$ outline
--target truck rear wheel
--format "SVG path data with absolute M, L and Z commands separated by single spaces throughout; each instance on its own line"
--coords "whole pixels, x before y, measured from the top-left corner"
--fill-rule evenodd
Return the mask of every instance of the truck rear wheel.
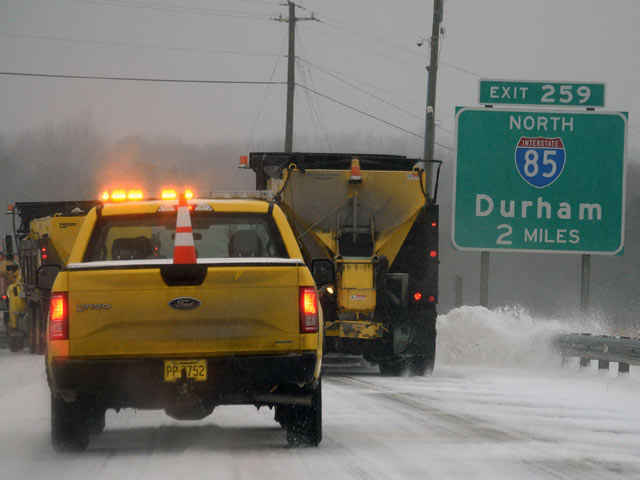
M 279 405 L 275 407 L 274 420 L 279 423 L 281 427 L 286 429 L 287 425 L 287 421 L 291 414 L 291 407 L 286 405 Z
M 90 425 L 88 412 L 86 408 L 78 402 L 65 402 L 62 398 L 58 398 L 51 394 L 51 438 L 53 448 L 58 452 L 78 452 L 83 451 L 88 447 L 89 441 L 89 427 Z
M 321 382 L 319 382 L 312 395 L 312 401 L 310 406 L 294 405 L 286 408 L 287 415 L 285 417 L 287 441 L 290 446 L 299 447 L 318 446 L 322 439 L 322 403 Z
M 414 354 L 409 360 L 409 371 L 411 375 L 422 376 L 426 374 L 431 374 L 434 368 L 436 349 L 436 339 L 437 335 L 436 328 L 436 320 L 437 314 L 434 308 L 428 308 L 425 315 L 418 324 L 413 346 Z
M 409 371 L 410 375 L 421 376 L 432 373 L 434 366 L 435 355 L 431 357 L 425 356 L 419 356 L 417 355 L 410 358 L 409 363 Z
M 24 336 L 19 332 L 15 334 L 9 334 L 8 339 L 8 344 L 10 352 L 21 352 L 24 348 Z
M 399 359 L 401 360 L 387 361 L 379 361 L 378 365 L 380 373 L 384 376 L 400 376 L 404 375 L 407 371 L 408 363 L 406 359 Z

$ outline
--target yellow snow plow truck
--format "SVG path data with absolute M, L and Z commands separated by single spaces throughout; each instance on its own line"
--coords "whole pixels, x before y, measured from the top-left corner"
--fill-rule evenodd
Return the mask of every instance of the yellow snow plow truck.
M 424 161 L 395 155 L 304 153 L 268 153 L 260 152 L 241 159 L 241 167 L 255 170 L 257 190 L 271 190 L 286 213 L 320 290 L 325 324 L 325 352 L 361 355 L 369 362 L 377 363 L 382 374 L 399 375 L 407 371 L 419 376 L 431 372 L 434 366 L 436 339 L 436 306 L 438 299 L 438 219 L 437 190 L 440 162 L 433 161 L 437 166 L 435 178 L 427 178 Z
M 57 273 L 54 269 L 42 269 L 43 266 L 56 265 L 60 268 L 66 266 L 75 239 L 86 214 L 91 208 L 99 204 L 99 201 L 53 201 L 49 202 L 21 202 L 10 205 L 6 212 L 13 217 L 15 245 L 19 262 L 12 267 L 17 280 L 7 288 L 8 305 L 8 320 L 7 325 L 9 349 L 13 352 L 22 351 L 26 342 L 31 353 L 44 354 L 46 347 L 46 320 L 48 313 L 51 287 Z M 9 254 L 13 255 L 12 238 L 8 235 L 4 244 L 11 247 Z

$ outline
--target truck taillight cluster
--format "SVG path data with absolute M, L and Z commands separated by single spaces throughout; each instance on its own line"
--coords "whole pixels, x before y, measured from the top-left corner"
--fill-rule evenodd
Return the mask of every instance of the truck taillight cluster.
M 300 329 L 300 333 L 317 333 L 319 329 L 319 317 L 317 293 L 315 287 L 300 287 L 299 294 Z
M 56 292 L 51 294 L 50 309 L 49 336 L 50 340 L 68 340 L 68 319 L 69 315 L 68 308 L 68 296 L 67 292 Z
M 427 274 L 423 285 L 424 289 L 421 296 L 421 300 L 426 301 L 432 304 L 437 303 L 438 295 L 439 240 L 439 207 L 436 205 L 428 205 L 426 208 L 426 232 L 427 254 L 426 267 Z

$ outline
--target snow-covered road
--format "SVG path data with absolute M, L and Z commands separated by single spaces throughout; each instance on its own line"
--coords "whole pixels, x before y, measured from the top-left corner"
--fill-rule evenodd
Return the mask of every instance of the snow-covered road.
M 640 375 L 620 376 L 593 368 L 580 370 L 575 362 L 561 368 L 558 358 L 542 355 L 545 334 L 539 330 L 555 331 L 557 325 L 532 322 L 521 316 L 477 310 L 459 311 L 441 318 L 438 363 L 433 377 L 379 377 L 376 369 L 352 361 L 328 366 L 323 382 L 324 440 L 317 449 L 294 449 L 287 447 L 284 433 L 274 421 L 271 410 L 248 407 L 222 407 L 200 422 L 178 422 L 157 411 L 108 411 L 106 431 L 92 438 L 88 451 L 78 454 L 55 454 L 49 440 L 49 395 L 44 374 L 42 357 L 0 350 L 0 477 L 10 479 L 172 479 L 181 478 L 250 479 L 375 479 L 472 478 L 477 479 L 576 478 L 583 479 L 640 478 Z M 501 336 L 512 329 L 511 321 L 530 333 L 528 344 L 538 342 L 537 354 L 524 361 L 518 348 Z M 503 349 L 515 352 L 510 356 L 496 352 L 484 361 L 477 360 L 483 349 L 494 349 L 493 341 L 509 342 Z M 460 323 L 466 323 L 471 336 L 466 339 L 455 333 Z M 473 322 L 485 322 L 484 336 L 478 336 Z M 464 363 L 465 355 L 474 365 Z

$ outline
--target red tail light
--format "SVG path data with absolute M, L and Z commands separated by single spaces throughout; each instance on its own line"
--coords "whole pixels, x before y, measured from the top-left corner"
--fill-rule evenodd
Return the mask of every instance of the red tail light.
M 300 315 L 300 333 L 317 333 L 319 328 L 319 321 L 317 297 L 316 289 L 313 287 L 300 287 L 299 309 Z
M 415 301 L 420 301 L 422 298 L 422 293 L 420 292 L 416 292 L 413 297 Z
M 50 340 L 68 340 L 68 296 L 66 292 L 57 292 L 52 294 L 50 304 L 50 311 L 49 334 Z
M 435 250 L 431 250 L 429 253 L 430 257 L 435 258 L 437 257 L 437 251 Z

